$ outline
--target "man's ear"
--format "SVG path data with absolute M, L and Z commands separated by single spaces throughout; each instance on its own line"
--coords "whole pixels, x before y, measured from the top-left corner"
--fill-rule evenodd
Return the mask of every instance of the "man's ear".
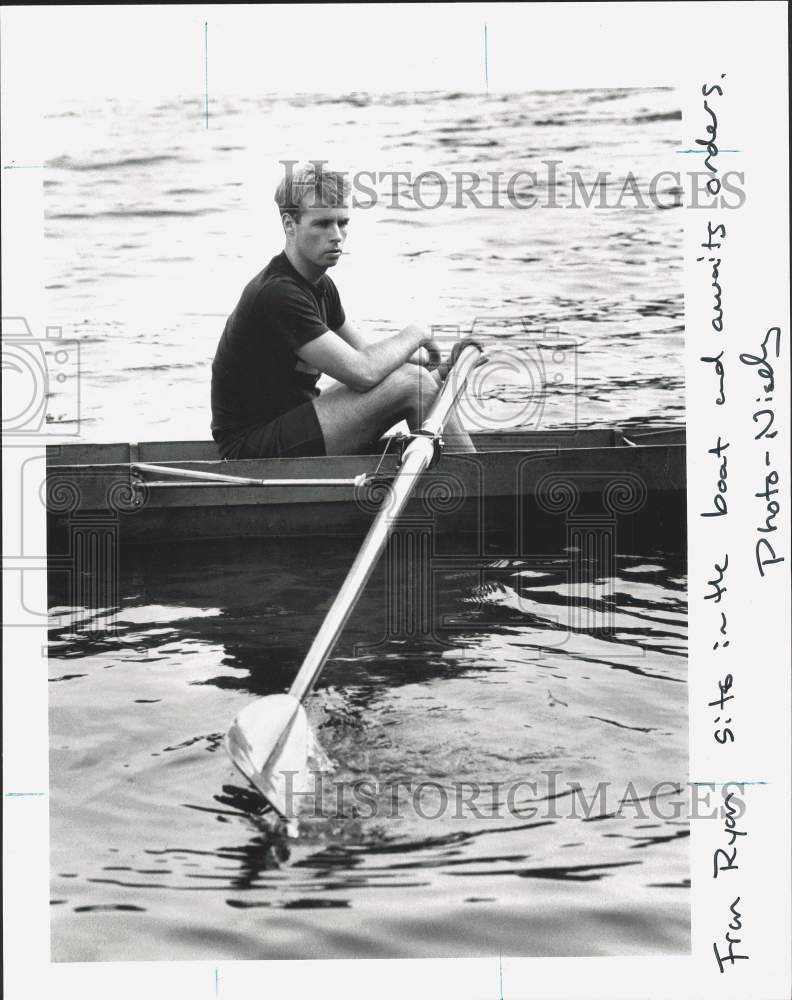
M 292 215 L 284 212 L 281 217 L 282 226 L 285 234 L 288 236 L 293 236 L 294 234 L 296 223 Z

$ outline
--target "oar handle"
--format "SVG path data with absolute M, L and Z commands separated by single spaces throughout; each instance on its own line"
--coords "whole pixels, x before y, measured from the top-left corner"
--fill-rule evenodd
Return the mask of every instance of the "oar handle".
M 449 372 L 436 399 L 421 426 L 421 431 L 439 435 L 447 420 L 470 375 L 479 362 L 482 354 L 482 347 L 477 343 L 470 341 L 464 345 L 458 353 L 453 366 Z
M 431 462 L 434 452 L 431 435 L 439 435 L 471 373 L 478 363 L 482 352 L 480 345 L 470 343 L 461 349 L 451 370 L 421 427 L 423 434 L 415 437 L 405 450 L 399 470 L 389 489 L 389 494 L 371 526 L 358 554 L 322 624 L 288 693 L 301 702 L 306 698 L 317 681 L 326 661 L 358 600 L 389 538 L 397 519 L 409 500 L 421 474 Z

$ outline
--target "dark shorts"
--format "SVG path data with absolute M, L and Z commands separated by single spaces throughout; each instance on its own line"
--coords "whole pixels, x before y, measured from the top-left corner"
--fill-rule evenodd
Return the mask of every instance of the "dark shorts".
M 226 438 L 218 442 L 221 457 L 229 459 L 322 456 L 326 454 L 323 435 L 313 403 L 308 401 L 281 415 L 270 422 L 249 428 L 238 437 Z

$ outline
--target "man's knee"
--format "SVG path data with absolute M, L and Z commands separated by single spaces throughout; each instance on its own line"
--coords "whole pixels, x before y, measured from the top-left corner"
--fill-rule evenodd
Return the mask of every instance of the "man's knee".
M 434 375 L 424 367 L 412 364 L 405 364 L 395 371 L 391 377 L 395 377 L 404 397 L 411 402 L 418 402 L 427 397 L 431 401 L 437 393 L 439 382 L 435 380 Z

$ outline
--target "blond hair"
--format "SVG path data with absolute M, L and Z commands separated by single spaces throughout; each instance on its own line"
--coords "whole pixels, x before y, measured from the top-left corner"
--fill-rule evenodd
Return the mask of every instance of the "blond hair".
M 345 203 L 350 191 L 350 186 L 343 172 L 324 169 L 324 161 L 312 161 L 298 165 L 291 161 L 281 161 L 285 168 L 284 176 L 276 188 L 274 199 L 281 215 L 288 214 L 298 221 L 309 197 L 313 195 L 313 207 L 340 207 Z

